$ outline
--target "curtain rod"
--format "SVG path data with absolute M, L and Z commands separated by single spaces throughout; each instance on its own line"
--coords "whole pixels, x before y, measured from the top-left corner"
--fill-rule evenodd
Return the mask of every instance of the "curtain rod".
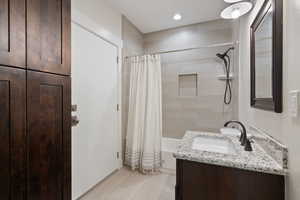
M 237 42 L 234 42 L 230 43 L 223 43 L 215 44 L 204 46 L 200 46 L 191 48 L 179 49 L 163 51 L 154 52 L 150 53 L 143 54 L 130 56 L 126 56 L 125 58 L 127 58 L 139 56 L 150 54 L 150 55 L 161 54 L 173 53 L 185 51 L 194 50 L 205 48 L 221 47 L 226 46 L 234 46 L 238 43 Z

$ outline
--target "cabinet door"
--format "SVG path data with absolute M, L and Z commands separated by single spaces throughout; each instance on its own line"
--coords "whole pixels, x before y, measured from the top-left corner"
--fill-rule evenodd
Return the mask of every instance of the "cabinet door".
M 182 161 L 182 170 L 181 174 L 182 178 L 182 200 L 222 200 L 218 198 L 218 188 L 219 184 L 218 175 L 218 167 L 214 165 L 208 165 L 202 164 L 195 162 L 186 161 Z M 228 199 L 223 199 L 226 200 Z
M 0 0 L 0 65 L 13 66 L 25 68 L 25 0 Z
M 39 72 L 27 71 L 27 116 L 28 130 L 27 134 L 28 142 L 28 187 L 27 198 L 31 200 L 70 200 L 71 187 L 71 105 L 70 77 L 68 77 L 44 73 Z
M 0 67 L 0 165 L 1 163 L 0 172 L 0 199 L 7 200 L 23 199 L 25 192 L 25 147 L 25 142 L 26 130 L 25 125 L 26 93 L 25 71 L 20 69 Z
M 59 74 L 70 75 L 70 43 L 71 35 L 70 31 L 71 25 L 71 13 L 70 8 L 71 0 L 27 0 L 27 68 L 35 70 Z

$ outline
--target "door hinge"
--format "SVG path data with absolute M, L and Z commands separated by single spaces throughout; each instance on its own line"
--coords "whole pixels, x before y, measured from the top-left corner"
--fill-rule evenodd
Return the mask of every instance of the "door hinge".
M 119 64 L 119 56 L 117 56 L 117 64 Z
M 120 107 L 118 103 L 117 105 L 117 111 L 121 110 L 120 109 Z
M 117 159 L 119 159 L 119 152 L 117 152 Z

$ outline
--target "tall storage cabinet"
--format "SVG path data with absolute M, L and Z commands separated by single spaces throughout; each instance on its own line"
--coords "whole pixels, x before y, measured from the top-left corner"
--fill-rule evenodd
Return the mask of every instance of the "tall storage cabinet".
M 0 67 L 0 166 L 0 200 L 23 199 L 26 189 L 25 183 L 26 177 L 26 86 L 26 79 L 25 70 L 2 67 Z
M 71 195 L 71 63 L 70 43 L 71 37 L 70 31 L 71 25 L 71 0 L 0 0 L 0 161 L 1 165 L 0 172 L 0 200 L 71 200 Z
M 71 27 L 71 17 L 70 13 L 71 9 L 70 0 L 27 0 L 27 68 L 29 69 L 66 75 L 70 75 L 70 46 L 71 39 L 70 35 Z
M 26 54 L 26 40 L 25 36 L 26 34 L 25 29 L 26 31 L 25 23 L 26 25 L 25 17 L 26 9 L 25 0 L 0 0 L 0 65 L 13 66 L 25 68 L 26 62 L 25 56 Z
M 41 200 L 45 199 L 54 200 L 64 200 L 70 199 L 70 194 L 71 187 L 70 183 L 71 179 L 71 151 L 70 153 L 71 145 L 71 126 L 70 119 L 71 108 L 70 104 L 71 100 L 70 85 L 71 85 L 70 78 L 62 76 L 38 72 L 28 71 L 27 75 L 27 159 L 28 164 L 27 175 L 27 194 L 28 200 Z

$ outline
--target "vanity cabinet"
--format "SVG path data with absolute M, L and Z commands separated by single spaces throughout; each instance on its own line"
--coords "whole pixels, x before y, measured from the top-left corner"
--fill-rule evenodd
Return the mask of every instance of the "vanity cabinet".
M 195 162 L 177 159 L 176 195 L 176 200 L 284 200 L 285 193 L 284 176 L 268 174 L 238 169 L 206 164 Z

